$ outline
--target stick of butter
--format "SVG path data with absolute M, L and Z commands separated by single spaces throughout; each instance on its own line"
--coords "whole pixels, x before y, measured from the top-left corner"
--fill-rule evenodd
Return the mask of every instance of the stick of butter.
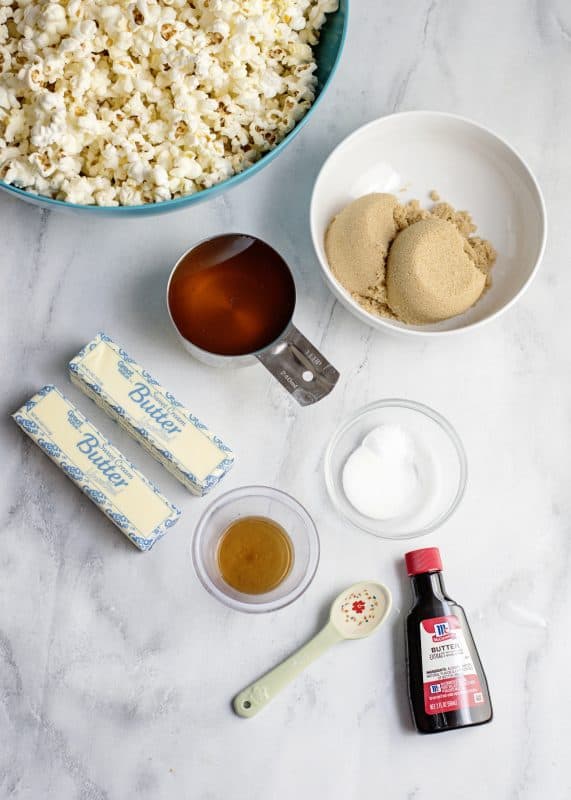
M 71 381 L 76 385 L 144 447 L 193 494 L 204 495 L 220 481 L 232 466 L 234 459 L 233 451 L 194 416 L 124 351 L 100 332 L 69 364 Z
M 42 389 L 18 411 L 13 415 L 13 419 L 28 435 L 140 550 L 149 550 L 177 521 L 181 512 L 165 498 L 153 484 L 147 479 L 99 432 L 55 386 L 49 385 Z

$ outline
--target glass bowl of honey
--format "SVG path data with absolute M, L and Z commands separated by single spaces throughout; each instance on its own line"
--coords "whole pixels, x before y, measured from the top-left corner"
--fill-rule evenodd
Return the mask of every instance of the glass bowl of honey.
M 222 602 L 236 610 L 254 613 L 274 611 L 291 603 L 302 595 L 313 580 L 319 561 L 319 539 L 314 522 L 304 507 L 288 494 L 270 487 L 250 486 L 236 489 L 220 496 L 206 511 L 197 525 L 192 546 L 192 559 L 198 576 L 206 590 Z

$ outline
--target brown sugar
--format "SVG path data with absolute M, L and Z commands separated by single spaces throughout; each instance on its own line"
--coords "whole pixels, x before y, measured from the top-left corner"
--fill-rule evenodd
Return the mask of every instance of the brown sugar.
M 496 252 L 489 241 L 473 235 L 477 228 L 469 212 L 456 209 L 448 203 L 440 201 L 438 193 L 433 190 L 429 195 L 436 201 L 430 209 L 424 209 L 416 199 L 401 204 L 393 194 L 369 194 L 351 203 L 332 220 L 326 234 L 325 247 L 330 266 L 336 277 L 366 311 L 412 324 L 430 324 L 461 314 L 477 302 L 491 282 L 490 272 L 496 259 Z

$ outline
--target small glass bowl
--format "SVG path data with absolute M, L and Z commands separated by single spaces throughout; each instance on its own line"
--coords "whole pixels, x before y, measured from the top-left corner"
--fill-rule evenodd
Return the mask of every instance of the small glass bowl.
M 192 545 L 192 556 L 195 569 L 200 580 L 206 590 L 226 605 L 236 610 L 253 613 L 270 612 L 286 606 L 301 596 L 313 580 L 319 561 L 320 546 L 316 527 L 308 512 L 295 500 L 284 492 L 264 486 L 250 486 L 236 489 L 219 496 L 208 508 L 197 525 Z M 289 573 L 282 583 L 268 593 L 254 595 L 241 593 L 226 583 L 220 574 L 217 563 L 217 550 L 221 536 L 232 522 L 245 516 L 261 516 L 269 518 L 282 526 L 289 536 L 293 547 L 293 562 Z
M 333 504 L 343 517 L 358 528 L 381 538 L 390 539 L 407 539 L 426 535 L 444 523 L 456 509 L 464 494 L 467 478 L 467 459 L 461 440 L 452 425 L 439 413 L 421 403 L 399 399 L 386 399 L 371 404 L 359 410 L 339 427 L 333 435 L 326 451 L 324 464 L 326 485 Z M 363 439 L 373 428 L 386 423 L 400 425 L 411 433 L 430 465 L 432 472 L 432 494 L 424 505 L 408 516 L 382 520 L 373 519 L 360 513 L 347 499 L 342 484 L 343 469 L 349 456 L 361 443 Z

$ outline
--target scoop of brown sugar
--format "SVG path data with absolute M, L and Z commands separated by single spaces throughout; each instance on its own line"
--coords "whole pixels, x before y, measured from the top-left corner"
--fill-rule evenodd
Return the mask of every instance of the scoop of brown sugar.
M 491 242 L 473 235 L 477 228 L 469 212 L 457 210 L 447 202 L 437 202 L 429 209 L 423 209 L 417 199 L 402 205 L 394 195 L 377 193 L 362 197 L 346 206 L 331 222 L 326 233 L 325 248 L 332 272 L 339 281 L 367 311 L 413 324 L 429 324 L 461 314 L 478 301 L 490 282 L 490 271 L 496 259 L 496 253 Z M 438 194 L 433 191 L 431 197 L 439 200 Z

